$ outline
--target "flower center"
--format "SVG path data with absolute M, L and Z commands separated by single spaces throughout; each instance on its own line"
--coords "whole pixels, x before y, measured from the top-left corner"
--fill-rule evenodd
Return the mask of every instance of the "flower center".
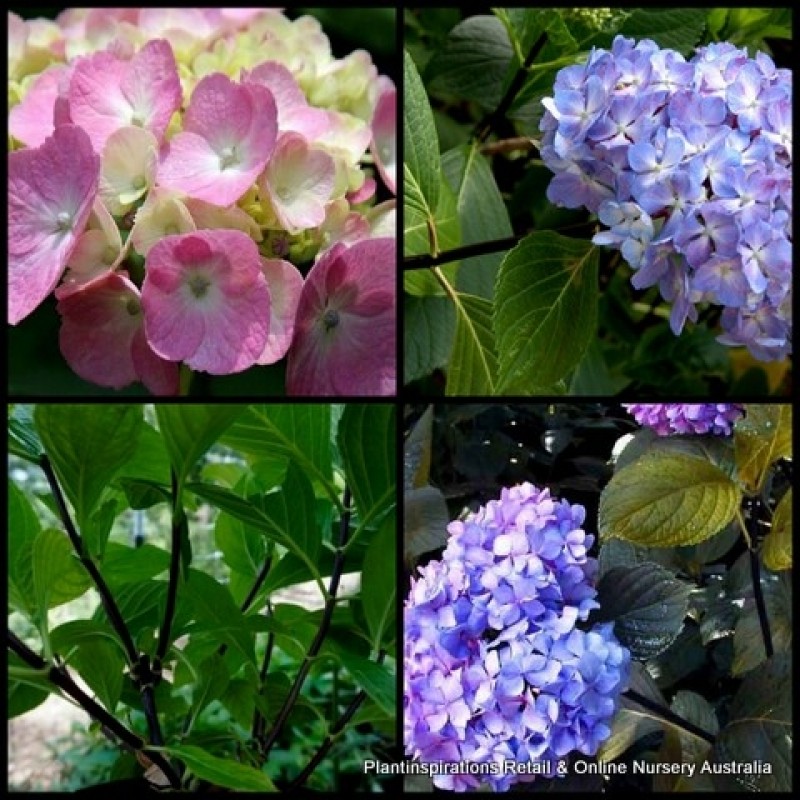
M 223 149 L 219 155 L 220 159 L 220 168 L 224 170 L 230 167 L 238 165 L 240 162 L 239 156 L 235 145 L 231 145 Z
M 338 326 L 340 321 L 340 316 L 337 310 L 331 309 L 327 309 L 322 318 L 322 322 L 326 331 L 330 331 Z
M 142 176 L 138 176 L 132 180 L 132 184 L 133 188 L 138 190 L 144 188 L 146 184 L 146 179 Z
M 65 232 L 72 229 L 73 220 L 71 215 L 65 211 L 60 211 L 56 218 L 56 229 L 60 232 Z
M 194 274 L 188 280 L 188 284 L 191 291 L 194 296 L 199 299 L 205 296 L 211 284 L 210 280 L 205 276 L 201 274 Z
M 138 111 L 134 111 L 131 117 L 130 122 L 132 126 L 142 127 L 144 122 L 144 117 L 142 113 Z

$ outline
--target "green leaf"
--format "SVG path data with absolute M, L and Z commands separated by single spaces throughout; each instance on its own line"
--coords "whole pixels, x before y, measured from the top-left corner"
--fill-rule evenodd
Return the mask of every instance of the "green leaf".
M 177 476 L 179 489 L 183 486 L 191 470 L 199 459 L 222 435 L 245 410 L 245 406 L 231 405 L 212 405 L 160 404 L 155 408 L 161 434 L 171 463 Z
M 506 392 L 510 386 L 525 385 L 531 390 L 552 385 L 565 377 L 580 361 L 596 335 L 598 287 L 598 250 L 589 242 L 570 239 L 550 231 L 532 233 L 507 254 L 500 267 L 498 275 L 494 319 L 499 365 L 499 393 Z
M 762 590 L 774 653 L 791 653 L 793 636 L 792 625 L 792 593 L 791 580 L 787 571 L 777 576 L 764 571 L 761 576 Z M 759 619 L 754 599 L 748 597 L 737 622 L 734 635 L 734 658 L 731 671 L 734 676 L 739 676 L 760 666 L 767 658 Z
M 117 634 L 106 620 L 81 619 L 67 622 L 60 625 L 50 632 L 50 642 L 52 650 L 57 653 L 69 663 L 72 661 L 73 655 L 72 650 L 85 644 L 112 644 L 117 647 L 121 656 L 125 656 L 124 648 Z
M 190 729 L 203 709 L 223 694 L 227 688 L 230 680 L 228 669 L 222 657 L 216 652 L 210 657 L 203 661 L 199 667 L 200 680 L 193 689 L 191 710 L 192 718 Z
M 394 635 L 396 587 L 396 566 L 395 562 L 396 544 L 396 520 L 394 515 L 389 515 L 383 521 L 379 529 L 368 546 L 362 568 L 361 595 L 364 613 L 373 644 L 373 650 L 378 650 L 384 639 L 390 640 Z
M 404 512 L 403 516 L 404 532 L 404 557 L 407 564 L 412 564 L 416 557 L 422 554 L 445 546 L 448 534 L 446 528 L 450 521 L 449 511 L 441 490 L 432 486 L 426 486 L 406 491 L 404 495 Z
M 228 710 L 235 721 L 242 727 L 251 727 L 255 708 L 255 689 L 252 680 L 237 678 L 230 681 L 227 687 L 219 699 L 222 705 Z
M 94 558 L 102 558 L 106 548 L 108 539 L 118 512 L 118 499 L 114 497 L 106 501 L 89 516 L 85 523 L 81 532 L 87 553 Z
M 446 297 L 417 297 L 404 295 L 403 329 L 404 333 L 404 379 L 406 383 L 422 378 L 436 370 L 445 367 L 452 350 L 455 333 L 455 310 L 452 303 Z
M 82 678 L 91 689 L 105 708 L 113 714 L 121 695 L 123 686 L 123 672 L 125 660 L 117 645 L 108 641 L 97 640 L 93 641 L 84 641 L 79 647 L 71 662 Z
M 433 410 L 433 406 L 429 405 L 409 434 L 404 445 L 404 490 L 419 488 L 428 485 L 431 461 Z
M 403 78 L 404 101 L 403 106 L 404 164 L 404 206 L 406 213 L 412 208 L 431 220 L 438 205 L 441 182 L 441 167 L 435 125 L 426 92 L 411 56 L 405 51 L 404 55 Z
M 33 420 L 33 406 L 26 404 L 15 404 L 8 412 L 8 452 L 33 463 L 38 464 L 44 450 Z
M 734 431 L 735 455 L 739 478 L 749 490 L 758 491 L 763 484 L 770 465 L 781 458 L 792 458 L 792 405 L 748 404 L 745 408 L 745 417 L 736 423 Z
M 132 456 L 118 471 L 117 478 L 132 478 L 149 481 L 166 486 L 170 485 L 170 462 L 164 440 L 159 432 L 145 421 L 141 426 L 135 450 Z
M 781 499 L 774 512 L 772 520 L 772 527 L 764 543 L 763 552 L 764 563 L 770 570 L 779 571 L 792 568 L 792 490 L 791 486 Z
M 461 232 L 461 246 L 512 236 L 513 232 L 507 210 L 488 162 L 480 153 L 477 146 L 464 146 L 443 154 L 442 166 L 445 176 L 455 193 Z M 461 261 L 456 286 L 459 291 L 492 300 L 494 292 L 495 277 L 503 256 L 500 252 L 471 258 Z
M 619 31 L 620 35 L 641 39 L 652 39 L 662 47 L 676 50 L 688 57 L 700 40 L 705 27 L 706 13 L 704 9 L 696 8 L 678 8 L 660 9 L 636 8 L 623 23 Z
M 49 528 L 40 532 L 33 542 L 32 553 L 33 583 L 37 609 L 48 610 L 78 597 L 85 593 L 91 585 L 90 579 L 77 560 L 73 552 L 71 544 L 64 533 Z
M 276 792 L 277 790 L 267 775 L 252 767 L 237 763 L 229 758 L 221 758 L 210 754 L 200 747 L 188 745 L 170 745 L 159 748 L 168 754 L 182 761 L 195 776 L 214 785 L 240 791 L 267 792 Z
M 455 194 L 449 183 L 442 176 L 438 202 L 434 209 L 422 208 L 412 204 L 406 208 L 403 220 L 404 230 L 404 256 L 436 254 L 459 246 L 461 242 L 461 228 L 457 208 L 457 202 Z M 429 270 L 415 270 L 404 273 L 404 289 L 411 294 L 421 296 L 440 295 L 444 292 Z M 442 267 L 443 271 L 454 280 L 459 265 L 455 262 Z
M 492 304 L 485 299 L 464 294 L 453 293 L 452 298 L 455 305 L 457 317 L 454 343 L 447 374 L 446 394 L 450 396 L 463 395 L 495 395 L 497 374 L 497 362 L 494 338 L 492 330 Z
M 514 54 L 508 35 L 503 25 L 495 16 L 477 15 L 468 18 L 454 27 L 441 49 L 435 53 L 425 70 L 425 77 L 432 93 L 459 97 L 477 103 L 485 110 L 491 110 L 499 104 L 507 71 Z
M 382 510 L 394 502 L 396 483 L 395 430 L 395 405 L 351 403 L 346 408 L 338 427 L 337 441 L 342 456 L 347 482 L 351 490 L 362 523 L 368 518 L 373 518 Z
M 137 582 L 153 578 L 165 572 L 169 568 L 170 554 L 164 550 L 148 543 L 136 548 L 118 543 L 112 542 L 108 546 L 100 567 L 102 573 L 107 582 L 112 586 L 118 586 L 123 584 Z
M 171 504 L 172 496 L 168 486 L 149 480 L 133 478 L 120 478 L 116 481 L 125 494 L 130 507 L 135 510 L 141 510 L 149 508 L 160 503 L 166 502 Z
M 38 688 L 14 679 L 9 678 L 8 684 L 7 707 L 7 718 L 10 720 L 36 708 L 44 702 L 50 694 L 47 690 Z
M 709 538 L 722 529 L 733 519 L 741 500 L 741 492 L 734 482 L 717 467 L 703 460 L 685 455 L 656 452 L 647 454 L 615 474 L 601 494 L 599 514 L 599 531 L 601 538 L 619 537 L 643 545 L 663 547 L 694 544 Z
M 256 576 L 266 556 L 266 540 L 259 530 L 245 524 L 238 519 L 222 511 L 217 517 L 214 532 L 216 545 L 223 555 L 225 563 L 234 571 L 248 578 L 252 581 Z
M 385 664 L 381 665 L 370 659 L 340 647 L 335 647 L 334 655 L 351 675 L 355 681 L 380 708 L 388 714 L 396 715 L 396 684 L 394 676 Z
M 329 404 L 308 404 L 296 405 L 281 404 L 251 406 L 230 428 L 222 439 L 223 443 L 253 458 L 258 462 L 291 459 L 314 481 L 320 484 L 334 501 L 338 500 L 338 494 L 332 484 L 331 411 Z
M 141 405 L 83 405 L 43 404 L 36 407 L 34 417 L 41 440 L 64 492 L 74 508 L 78 528 L 82 529 L 105 489 L 116 473 L 135 452 L 138 438 L 143 422 L 143 409 Z
M 35 598 L 33 584 L 31 550 L 34 541 L 41 529 L 39 520 L 26 495 L 9 478 L 8 485 L 8 593 L 10 606 L 29 615 L 35 610 Z
M 688 607 L 689 587 L 660 566 L 652 563 L 644 563 L 631 567 L 614 567 L 605 573 L 598 584 L 598 600 L 600 607 L 592 618 L 600 621 L 613 620 L 615 634 L 622 644 L 630 649 L 633 658 L 643 660 L 653 657 L 667 648 L 680 633 Z
M 759 668 L 746 676 L 731 704 L 729 722 L 722 730 L 714 746 L 713 757 L 716 764 L 747 763 L 759 762 L 772 765 L 772 774 L 713 775 L 717 791 L 735 791 L 792 792 L 792 659 L 790 654 L 775 654 Z

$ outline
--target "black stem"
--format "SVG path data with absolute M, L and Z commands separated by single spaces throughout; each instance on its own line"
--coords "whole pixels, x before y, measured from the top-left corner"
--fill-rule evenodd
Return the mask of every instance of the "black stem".
M 171 555 L 165 614 L 159 634 L 155 662 L 155 667 L 159 672 L 170 642 L 171 629 L 175 611 L 180 570 L 181 550 L 181 531 L 183 526 L 187 524 L 185 511 L 179 503 L 177 479 L 176 473 L 172 469 L 171 476 L 172 507 L 171 534 Z
M 543 32 L 532 46 L 524 63 L 518 70 L 500 103 L 495 110 L 484 117 L 475 129 L 474 138 L 479 142 L 485 141 L 495 123 L 503 119 L 516 96 L 522 87 L 528 74 L 529 69 L 547 42 L 547 33 Z
M 636 703 L 689 732 L 713 744 L 715 741 L 715 736 L 705 730 L 682 718 L 671 710 L 660 705 L 648 699 L 634 690 L 630 689 L 623 694 Z
M 52 465 L 48 457 L 44 454 L 40 460 L 40 465 L 46 477 L 56 504 L 59 516 L 76 553 L 82 565 L 92 580 L 100 596 L 103 607 L 112 625 L 119 636 L 127 655 L 129 667 L 134 668 L 138 659 L 137 650 L 127 626 L 109 588 L 97 567 L 85 550 L 83 541 L 72 520 L 60 485 Z
M 344 548 L 346 544 L 351 514 L 350 506 L 351 498 L 349 487 L 345 486 L 343 501 L 344 510 L 341 516 L 328 594 L 319 628 L 300 667 L 294 682 L 261 748 L 262 756 L 266 758 L 281 732 L 298 698 L 305 680 L 311 668 L 314 659 L 320 650 L 328 631 L 336 605 L 336 595 L 343 570 L 345 557 Z
M 456 248 L 433 255 L 426 254 L 404 257 L 402 266 L 404 271 L 428 268 L 472 257 L 508 250 L 517 245 L 524 236 L 513 236 L 500 239 L 481 242 Z
M 174 769 L 159 752 L 150 751 L 143 740 L 120 722 L 78 686 L 63 666 L 50 665 L 22 642 L 10 629 L 7 633 L 8 639 L 8 647 L 34 669 L 48 669 L 47 679 L 74 700 L 94 719 L 126 745 L 136 751 L 145 754 L 147 758 L 160 768 L 174 789 L 180 788 L 180 781 Z
M 263 689 L 264 684 L 268 672 L 274 648 L 274 633 L 270 631 L 267 637 L 264 656 L 259 674 L 259 694 Z M 258 707 L 256 707 L 253 720 L 252 729 L 252 738 L 257 741 L 263 737 L 265 733 L 265 720 Z M 271 615 L 271 606 L 268 611 Z
M 762 636 L 765 651 L 767 658 L 770 658 L 774 652 L 768 617 L 760 577 L 760 566 L 758 554 L 751 548 L 749 551 L 751 574 L 755 602 Z
M 361 689 L 356 695 L 343 713 L 333 725 L 315 754 L 303 770 L 291 782 L 287 788 L 294 789 L 302 786 L 323 760 L 333 745 L 338 734 L 343 730 L 353 717 L 368 695 Z M 381 664 L 384 660 L 386 653 L 381 650 L 375 663 Z
M 267 577 L 271 568 L 272 562 L 272 554 L 265 561 L 253 585 L 241 605 L 241 609 L 243 613 L 247 611 Z

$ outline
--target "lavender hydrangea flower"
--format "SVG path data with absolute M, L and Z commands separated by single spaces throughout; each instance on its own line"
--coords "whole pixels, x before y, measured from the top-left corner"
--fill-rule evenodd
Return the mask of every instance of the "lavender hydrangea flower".
M 675 434 L 706 434 L 728 436 L 732 433 L 734 423 L 744 415 L 743 407 L 738 404 L 692 404 L 622 404 L 627 411 L 632 414 L 638 423 L 651 428 L 660 436 L 667 436 Z
M 690 60 L 647 39 L 637 42 L 617 35 L 610 51 L 594 48 L 585 63 L 564 68 L 556 76 L 553 97 L 543 99 L 541 158 L 555 174 L 546 193 L 552 203 L 572 208 L 585 207 L 611 228 L 596 235 L 592 241 L 618 249 L 635 272 L 631 282 L 637 290 L 658 284 L 663 298 L 674 305 L 669 322 L 677 336 L 687 320 L 696 320 L 698 302 L 722 306 L 720 343 L 746 347 L 755 358 L 765 361 L 781 359 L 791 353 L 792 319 L 791 193 L 792 143 L 792 74 L 762 52 L 749 59 L 747 51 L 724 42 L 700 48 Z
M 587 554 L 595 538 L 583 531 L 584 508 L 551 498 L 549 491 L 527 483 L 503 489 L 499 497 L 469 516 L 448 526 L 450 537 L 441 559 L 424 565 L 412 582 L 405 606 L 404 681 L 404 736 L 407 755 L 424 762 L 464 762 L 501 765 L 499 773 L 484 777 L 495 790 L 506 790 L 515 782 L 533 780 L 534 775 L 516 775 L 501 768 L 506 761 L 539 762 L 544 775 L 555 775 L 557 761 L 574 751 L 593 756 L 610 733 L 610 723 L 628 676 L 630 653 L 614 638 L 613 623 L 596 624 L 589 630 L 578 627 L 598 605 L 594 585 L 598 562 Z M 484 776 L 460 774 L 435 776 L 436 787 L 461 791 L 479 786 Z

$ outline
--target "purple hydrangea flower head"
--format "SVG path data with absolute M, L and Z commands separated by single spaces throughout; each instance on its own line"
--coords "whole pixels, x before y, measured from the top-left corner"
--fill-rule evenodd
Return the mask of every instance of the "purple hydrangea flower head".
M 633 415 L 638 423 L 651 428 L 660 436 L 667 436 L 677 434 L 699 435 L 706 434 L 728 436 L 733 432 L 733 424 L 744 415 L 743 407 L 738 404 L 657 404 L 623 404 L 624 408 Z
M 594 48 L 585 63 L 564 68 L 556 76 L 553 97 L 543 99 L 541 156 L 554 175 L 546 193 L 551 202 L 569 208 L 585 207 L 610 228 L 595 235 L 593 242 L 619 249 L 634 271 L 632 285 L 639 290 L 657 284 L 665 300 L 674 304 L 670 325 L 677 336 L 687 320 L 697 320 L 697 303 L 722 306 L 720 343 L 746 347 L 755 358 L 765 361 L 782 359 L 791 353 L 792 320 L 791 195 L 792 139 L 792 72 L 778 67 L 763 52 L 750 59 L 746 50 L 724 42 L 700 48 L 690 60 L 647 39 L 637 42 L 617 35 L 610 51 Z
M 614 637 L 613 622 L 578 628 L 598 606 L 594 584 L 598 562 L 587 554 L 595 538 L 583 530 L 584 508 L 552 497 L 548 491 L 527 483 L 502 490 L 500 498 L 448 526 L 449 539 L 441 559 L 421 567 L 412 582 L 405 605 L 404 682 L 404 730 L 407 755 L 424 762 L 465 762 L 501 766 L 495 774 L 436 775 L 435 786 L 458 791 L 476 788 L 486 779 L 494 790 L 507 790 L 512 783 L 533 780 L 533 775 L 517 775 L 503 769 L 504 761 L 539 762 L 545 775 L 554 775 L 558 760 L 575 751 L 592 756 L 610 733 L 610 723 L 627 680 L 631 655 Z

